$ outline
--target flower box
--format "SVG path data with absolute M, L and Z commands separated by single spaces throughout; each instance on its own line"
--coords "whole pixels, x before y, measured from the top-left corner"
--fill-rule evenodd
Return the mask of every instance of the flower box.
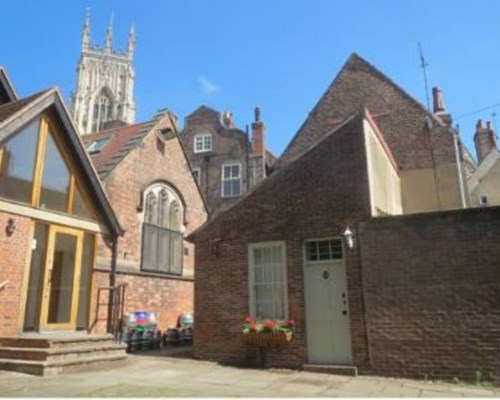
M 278 345 L 285 344 L 291 341 L 293 337 L 293 332 L 289 331 L 268 332 L 264 332 L 249 332 L 243 334 L 244 341 L 249 344 L 261 346 L 272 345 Z

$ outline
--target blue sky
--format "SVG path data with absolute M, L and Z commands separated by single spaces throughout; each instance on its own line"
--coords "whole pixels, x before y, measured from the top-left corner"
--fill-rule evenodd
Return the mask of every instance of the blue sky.
M 500 102 L 500 0 L 311 0 L 307 1 L 151 0 L 142 2 L 129 0 L 1 0 L 2 22 L 0 26 L 0 63 L 6 66 L 19 93 L 24 96 L 49 86 L 59 86 L 67 100 L 75 84 L 75 71 L 80 51 L 82 27 L 86 8 L 90 8 L 93 44 L 103 44 L 106 26 L 113 11 L 115 47 L 125 47 L 130 24 L 135 23 L 137 36 L 135 62 L 136 78 L 137 121 L 149 119 L 157 109 L 168 107 L 182 119 L 202 104 L 224 111 L 232 110 L 237 126 L 243 128 L 252 121 L 254 105 L 259 104 L 266 127 L 268 144 L 275 153 L 280 154 L 353 50 L 364 57 L 425 105 L 425 93 L 417 46 L 421 42 L 428 65 L 429 88 L 438 84 L 443 90 L 446 106 L 460 126 L 463 139 L 473 153 L 472 138 L 476 119 L 491 120 L 493 111 L 499 114 L 493 122 L 500 125 L 500 105 L 462 118 L 457 118 Z

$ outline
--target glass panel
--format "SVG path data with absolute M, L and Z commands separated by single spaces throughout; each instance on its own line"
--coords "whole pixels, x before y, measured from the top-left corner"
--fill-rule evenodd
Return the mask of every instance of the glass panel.
M 6 198 L 26 203 L 31 203 L 32 184 L 39 130 L 40 121 L 37 119 L 24 128 L 7 142 L 3 147 L 3 151 L 2 164 L 0 170 L 0 196 Z
M 174 274 L 182 274 L 182 234 L 174 232 L 170 232 L 170 238 L 171 236 L 170 245 L 170 254 L 171 258 L 170 263 L 170 272 Z
M 343 257 L 342 245 L 342 241 L 339 239 L 335 240 L 331 240 L 330 242 L 332 255 L 332 259 L 342 259 Z
M 41 191 L 40 207 L 66 212 L 67 210 L 67 200 L 70 177 L 70 172 L 53 138 L 51 133 L 48 134 L 47 140 Z
M 254 249 L 254 271 L 255 303 L 256 319 L 282 319 L 285 317 L 284 290 L 284 278 L 282 254 L 280 245 L 271 247 Z
M 169 257 L 170 251 L 170 236 L 168 231 L 163 229 L 158 229 L 158 241 L 159 239 L 158 248 L 158 269 L 162 272 L 169 272 L 170 267 L 169 265 L 170 261 Z
M 147 224 L 143 224 L 143 231 L 142 259 L 142 263 L 143 269 L 153 270 L 157 270 L 157 257 L 158 235 L 158 228 Z
M 87 219 L 94 219 L 93 215 L 92 214 L 87 207 L 86 203 L 85 203 L 83 195 L 77 185 L 75 185 L 73 201 L 73 214 Z
M 62 233 L 56 233 L 52 266 L 50 266 L 49 275 L 50 287 L 47 323 L 66 323 L 70 322 L 71 314 L 71 308 L 73 289 L 73 281 L 75 269 L 75 264 L 77 237 Z
M 86 330 L 88 326 L 89 315 L 90 287 L 92 270 L 94 261 L 94 246 L 95 236 L 91 234 L 85 233 L 84 238 L 82 256 L 79 299 L 77 321 L 77 329 Z
M 42 287 L 44 266 L 46 258 L 46 251 L 48 226 L 40 223 L 35 223 L 34 241 L 35 247 L 32 251 L 31 261 L 29 274 L 29 278 L 27 298 L 24 325 L 24 331 L 31 331 L 36 329 L 39 316 L 39 307 L 41 300 L 41 291 Z

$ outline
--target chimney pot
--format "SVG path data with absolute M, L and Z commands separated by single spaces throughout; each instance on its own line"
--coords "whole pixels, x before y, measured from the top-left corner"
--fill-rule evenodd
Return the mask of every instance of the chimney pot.
M 254 112 L 254 117 L 255 115 L 254 122 L 260 122 L 261 118 L 261 110 L 259 106 L 256 106 Z
M 476 130 L 481 130 L 483 128 L 482 119 L 478 119 L 477 123 L 476 124 Z
M 442 92 L 440 88 L 436 86 L 437 87 L 433 87 L 432 91 L 433 97 L 433 110 L 436 114 L 436 112 L 441 112 L 446 110 L 444 103 Z
M 232 113 L 229 111 L 225 111 L 223 114 L 223 121 L 224 125 L 228 128 L 233 128 L 234 126 L 233 122 Z
M 489 131 L 492 130 L 491 121 L 487 121 L 486 124 L 487 131 L 488 129 Z

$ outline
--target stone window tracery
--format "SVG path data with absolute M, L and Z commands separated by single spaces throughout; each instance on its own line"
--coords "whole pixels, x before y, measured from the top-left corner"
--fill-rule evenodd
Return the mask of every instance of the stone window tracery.
M 183 217 L 183 210 L 182 205 L 176 194 L 171 188 L 164 184 L 154 184 L 147 189 L 144 194 L 144 217 L 142 241 L 142 269 L 147 271 L 182 275 Z

